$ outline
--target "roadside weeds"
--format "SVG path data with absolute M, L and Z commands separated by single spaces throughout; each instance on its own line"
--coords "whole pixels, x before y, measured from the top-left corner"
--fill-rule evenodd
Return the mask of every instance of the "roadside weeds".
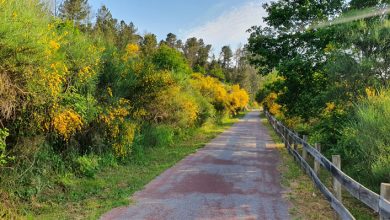
M 285 190 L 284 198 L 286 198 L 290 204 L 289 212 L 293 220 L 294 219 L 300 219 L 304 220 L 319 219 L 317 220 L 326 219 L 333 219 L 335 216 L 333 210 L 321 193 L 314 185 L 310 179 L 299 166 L 285 148 L 283 143 L 274 131 L 262 112 L 260 116 L 262 122 L 268 129 L 270 135 L 275 144 L 273 146 L 279 151 L 281 160 L 280 159 L 279 170 L 281 174 L 281 183 Z

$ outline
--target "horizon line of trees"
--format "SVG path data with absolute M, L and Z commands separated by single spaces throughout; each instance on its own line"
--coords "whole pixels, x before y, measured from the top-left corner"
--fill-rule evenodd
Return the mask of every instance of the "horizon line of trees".
M 165 44 L 183 53 L 194 71 L 209 75 L 227 83 L 239 84 L 252 94 L 256 93 L 259 86 L 260 77 L 256 74 L 257 72 L 248 62 L 247 58 L 248 54 L 245 48 L 240 46 L 233 52 L 229 45 L 222 46 L 218 55 L 210 54 L 212 48 L 212 44 L 206 44 L 202 38 L 191 37 L 185 40 L 184 42 L 173 33 L 168 33 L 165 39 L 157 41 L 157 36 L 151 33 L 146 33 L 143 37 L 139 34 L 137 29 L 133 22 L 127 24 L 124 20 L 119 20 L 113 17 L 110 11 L 103 3 L 98 10 L 92 23 L 92 9 L 87 0 L 64 0 L 61 2 L 57 1 L 58 11 L 58 17 L 64 20 L 70 20 L 83 31 L 91 34 L 104 35 L 105 39 L 115 44 L 120 48 L 124 48 L 127 42 L 141 44 L 158 45 Z M 251 95 L 251 99 L 254 100 L 254 95 Z

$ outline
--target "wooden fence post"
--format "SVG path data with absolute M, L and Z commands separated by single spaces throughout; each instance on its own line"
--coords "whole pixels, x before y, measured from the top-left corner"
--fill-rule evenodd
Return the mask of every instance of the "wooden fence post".
M 297 151 L 298 146 L 297 142 L 294 142 L 293 148 L 295 148 L 293 149 Z M 295 133 L 299 138 L 299 135 L 296 131 Z
M 320 168 L 320 164 L 319 161 L 317 161 L 314 157 L 314 170 L 316 175 L 320 174 L 319 173 Z M 319 143 L 315 143 L 315 148 L 320 154 L 321 152 L 321 147 Z
M 283 127 L 283 131 L 284 141 L 285 148 L 287 148 L 287 140 L 288 142 L 287 138 L 288 140 L 287 135 L 287 131 L 286 127 Z
M 341 202 L 342 202 L 341 187 L 341 185 L 339 181 L 334 177 L 333 178 L 333 187 L 335 194 L 336 198 Z M 332 162 L 334 165 L 336 167 L 341 170 L 341 162 L 340 155 L 332 155 Z
M 290 148 L 293 148 L 294 143 L 294 139 L 293 138 L 290 134 L 289 132 L 288 135 L 288 143 Z
M 307 160 L 307 151 L 306 151 L 304 146 L 302 146 L 302 156 L 305 161 Z M 307 135 L 303 135 L 303 139 L 304 143 L 307 143 Z
M 390 201 L 390 183 L 381 183 L 380 192 L 380 198 L 381 200 L 384 199 L 388 201 Z M 381 209 L 379 212 L 380 218 L 380 220 L 384 220 L 389 218 L 390 216 L 385 216 L 381 213 Z

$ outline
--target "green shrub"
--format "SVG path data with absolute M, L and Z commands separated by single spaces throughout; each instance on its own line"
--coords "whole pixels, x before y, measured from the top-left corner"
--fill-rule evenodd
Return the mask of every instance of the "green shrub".
M 7 159 L 8 157 L 6 155 L 6 144 L 5 140 L 9 134 L 8 131 L 8 129 L 0 129 L 0 168 L 3 165 L 7 163 Z
M 115 155 L 111 153 L 107 153 L 105 154 L 100 157 L 99 164 L 102 167 L 114 167 L 118 166 L 118 161 L 116 155 Z
M 142 130 L 141 134 L 142 134 L 141 142 L 143 146 L 148 147 L 164 147 L 168 146 L 172 144 L 174 140 L 174 130 L 172 127 L 165 125 L 146 125 Z
M 96 173 L 98 171 L 99 165 L 99 159 L 97 156 L 93 155 L 86 155 L 82 156 L 79 156 L 75 161 L 77 169 L 77 172 L 82 175 L 89 177 L 93 177 Z
M 343 130 L 340 143 L 336 150 L 338 153 L 342 154 L 343 161 L 347 162 L 346 168 L 358 181 L 366 184 L 377 190 L 381 182 L 390 182 L 390 127 L 389 123 L 390 119 L 390 90 L 382 90 L 377 95 L 373 95 L 363 99 L 355 105 L 355 115 L 345 126 Z
M 200 126 L 204 124 L 205 122 L 209 121 L 214 122 L 215 120 L 216 115 L 216 111 L 214 107 L 205 97 L 198 93 L 197 92 L 194 96 L 197 103 L 199 107 L 199 110 L 197 120 L 197 125 Z

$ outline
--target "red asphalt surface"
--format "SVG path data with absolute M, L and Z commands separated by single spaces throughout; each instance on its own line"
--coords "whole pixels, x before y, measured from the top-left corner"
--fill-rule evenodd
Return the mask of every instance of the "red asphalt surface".
M 279 161 L 279 153 L 271 147 L 273 143 L 266 128 L 262 124 L 259 117 L 259 111 L 251 111 L 242 119 L 194 154 L 190 155 L 146 185 L 144 189 L 134 194 L 133 198 L 135 204 L 125 207 L 116 208 L 105 214 L 100 218 L 106 220 L 119 219 L 172 220 L 213 219 L 217 220 L 238 219 L 289 219 L 288 208 L 288 203 L 282 198 L 283 190 L 280 184 L 280 174 L 277 169 Z

